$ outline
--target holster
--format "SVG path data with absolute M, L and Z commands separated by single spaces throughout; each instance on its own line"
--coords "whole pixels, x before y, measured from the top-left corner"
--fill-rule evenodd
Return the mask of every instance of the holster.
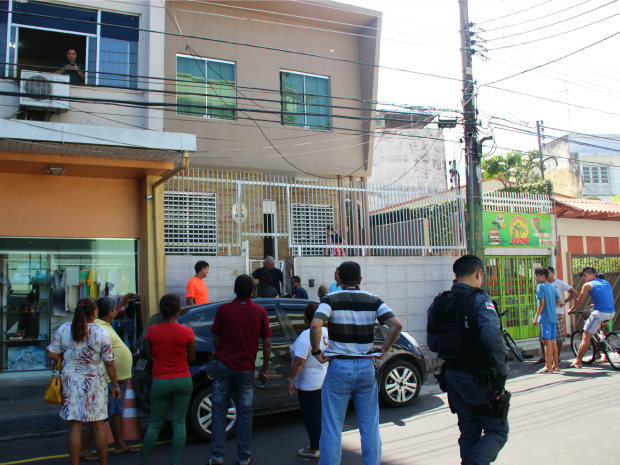
M 484 416 L 491 418 L 495 418 L 505 420 L 508 415 L 510 404 L 511 392 L 505 391 L 500 395 L 498 400 L 498 392 L 493 393 L 490 403 L 487 405 L 482 405 L 477 408 L 478 413 Z
M 440 374 L 434 374 L 434 376 L 437 380 L 439 386 L 442 392 L 447 392 L 446 372 L 447 366 L 447 362 L 443 362 L 445 363 L 441 366 Z

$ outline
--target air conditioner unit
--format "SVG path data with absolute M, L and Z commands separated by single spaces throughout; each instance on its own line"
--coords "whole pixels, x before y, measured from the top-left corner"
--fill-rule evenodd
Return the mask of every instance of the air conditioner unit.
M 70 107 L 69 101 L 45 97 L 63 97 L 68 98 L 70 95 L 70 76 L 58 74 L 24 70 L 21 74 L 20 89 L 20 106 L 43 109 L 64 111 L 68 111 Z

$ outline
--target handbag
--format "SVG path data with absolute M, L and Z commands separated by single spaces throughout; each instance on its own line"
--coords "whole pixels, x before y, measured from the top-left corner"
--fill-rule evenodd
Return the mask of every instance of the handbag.
M 61 353 L 58 361 L 56 361 L 52 367 L 52 376 L 44 395 L 44 401 L 51 404 L 62 404 L 62 384 L 60 376 L 63 368 L 63 356 Z

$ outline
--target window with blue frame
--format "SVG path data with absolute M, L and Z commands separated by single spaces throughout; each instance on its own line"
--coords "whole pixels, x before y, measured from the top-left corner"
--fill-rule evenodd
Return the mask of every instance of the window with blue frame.
M 43 72 L 56 72 L 61 63 L 66 62 L 65 53 L 68 48 L 73 48 L 77 53 L 75 64 L 85 71 L 85 84 L 132 88 L 137 88 L 139 28 L 140 16 L 116 13 L 92 9 L 78 8 L 41 2 L 12 2 L 0 1 L 0 53 L 1 63 L 9 62 L 8 66 L 2 65 L 2 75 L 10 77 L 19 77 L 22 69 L 37 70 Z

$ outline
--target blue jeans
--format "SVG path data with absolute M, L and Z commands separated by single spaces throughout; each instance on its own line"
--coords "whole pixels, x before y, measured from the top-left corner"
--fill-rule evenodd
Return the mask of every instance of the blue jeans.
M 477 412 L 477 407 L 489 403 L 491 396 L 491 390 L 486 386 L 476 384 L 473 375 L 449 368 L 446 372 L 447 388 L 449 400 L 458 417 L 458 424 L 461 434 L 459 439 L 460 453 L 463 464 L 487 465 L 496 460 L 497 456 L 507 441 L 509 428 L 507 419 L 493 418 L 484 416 Z
M 236 411 L 237 451 L 239 463 L 247 463 L 251 454 L 250 446 L 252 431 L 253 403 L 254 371 L 239 371 L 230 369 L 218 360 L 215 367 L 214 375 L 212 401 L 211 445 L 212 458 L 214 462 L 223 462 L 225 455 L 227 415 L 230 404 L 232 391 L 236 392 Z
M 374 366 L 371 360 L 367 358 L 353 359 L 338 359 L 332 358 L 321 390 L 322 408 L 322 428 L 320 442 L 320 465 L 340 465 L 342 453 L 341 436 L 346 412 L 350 396 L 353 400 L 358 420 L 361 439 L 363 465 L 379 465 L 381 457 L 381 440 L 379 426 L 378 385 L 375 378 Z

